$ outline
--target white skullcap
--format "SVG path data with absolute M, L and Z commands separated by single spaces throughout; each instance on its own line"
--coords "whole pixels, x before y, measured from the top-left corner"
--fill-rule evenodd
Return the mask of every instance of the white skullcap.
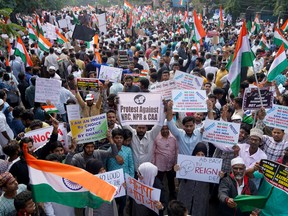
M 237 164 L 241 164 L 245 165 L 244 161 L 241 157 L 237 157 L 231 160 L 231 166 L 233 166 Z

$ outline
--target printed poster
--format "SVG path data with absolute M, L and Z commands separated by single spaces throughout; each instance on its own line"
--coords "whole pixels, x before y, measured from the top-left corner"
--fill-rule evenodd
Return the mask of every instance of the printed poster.
M 106 138 L 108 126 L 107 123 L 106 113 L 99 115 L 70 121 L 71 131 L 73 139 L 75 137 L 78 144 L 92 142 Z
M 173 108 L 173 112 L 207 112 L 206 94 L 206 90 L 173 90 L 172 92 Z
M 236 145 L 238 144 L 238 140 L 240 128 L 240 124 L 236 123 L 229 122 L 223 121 L 219 121 L 206 119 L 205 121 L 204 130 L 203 134 L 202 141 L 209 142 L 217 144 L 223 144 Z
M 288 195 L 288 166 L 282 165 L 284 164 L 279 164 L 279 163 L 264 159 L 263 158 L 260 162 L 260 166 L 264 175 L 266 180 L 272 185 L 287 193 Z
M 288 126 L 288 106 L 274 105 L 273 106 L 270 110 L 268 110 L 264 119 L 264 122 L 266 126 L 278 128 L 278 129 L 287 130 Z
M 200 77 L 190 74 L 183 72 L 177 70 L 175 73 L 174 77 L 174 81 L 175 81 L 178 88 L 179 89 L 185 89 L 189 90 L 194 89 L 199 89 L 199 91 L 202 87 L 204 80 L 202 77 Z
M 122 125 L 139 125 L 137 124 L 150 125 L 161 124 L 163 115 L 163 107 L 162 98 L 161 94 L 155 93 L 142 93 L 140 92 L 136 93 L 118 92 L 119 99 L 119 103 L 118 107 L 119 119 Z

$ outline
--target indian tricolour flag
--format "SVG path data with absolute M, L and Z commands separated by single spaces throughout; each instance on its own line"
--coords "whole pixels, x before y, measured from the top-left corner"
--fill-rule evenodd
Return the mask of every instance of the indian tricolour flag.
M 93 175 L 82 169 L 73 166 L 60 163 L 42 160 L 38 160 L 28 153 L 27 144 L 24 144 L 24 153 L 28 168 L 29 171 L 30 183 L 35 203 L 36 202 L 55 202 L 64 205 L 79 208 L 89 207 L 92 208 L 99 208 L 103 202 L 111 202 L 117 189 L 112 185 Z
M 49 52 L 49 50 L 52 46 L 52 44 L 41 34 L 39 34 L 38 43 L 39 48 L 44 51 Z
M 185 0 L 180 0 L 179 3 L 180 6 L 185 6 Z
M 222 5 L 220 5 L 219 18 L 219 25 L 220 29 L 223 29 L 224 27 L 224 21 L 223 16 Z
M 15 49 L 14 55 L 19 56 L 22 60 L 27 66 L 32 67 L 33 65 L 32 61 L 30 57 L 22 40 L 19 36 L 17 39 L 17 40 L 16 44 L 14 49 Z
M 237 96 L 239 92 L 241 79 L 241 68 L 244 67 L 253 66 L 253 61 L 255 57 L 251 51 L 248 36 L 248 32 L 247 30 L 245 21 L 244 21 L 237 41 L 235 50 L 234 55 L 231 61 L 231 64 L 229 68 L 228 80 L 230 83 L 230 87 L 232 91 L 233 95 Z
M 60 30 L 56 29 L 57 39 L 57 43 L 62 44 L 67 43 L 68 42 L 67 38 L 62 35 L 59 31 Z
M 256 34 L 258 34 L 260 31 L 261 30 L 259 18 L 257 13 L 254 20 L 254 23 L 253 21 L 252 26 L 251 33 Z
M 37 33 L 36 32 L 30 23 L 27 23 L 28 33 L 29 38 L 32 40 L 37 41 L 38 39 Z
M 282 44 L 279 49 L 274 59 L 274 60 L 271 65 L 268 74 L 268 81 L 270 82 L 274 80 L 276 76 L 277 76 L 283 72 L 288 66 L 288 63 L 285 52 L 284 44 Z
M 278 28 L 275 28 L 274 33 L 274 44 L 278 45 L 276 46 L 281 46 L 282 44 L 283 42 L 284 44 L 285 49 L 288 49 L 288 42 L 282 34 Z
M 264 34 L 263 34 L 260 41 L 259 45 L 265 50 L 269 50 L 270 49 L 270 45 L 268 43 L 266 38 Z
M 185 11 L 184 15 L 184 19 L 183 22 L 184 20 L 183 24 L 188 34 L 189 32 L 190 34 L 190 30 L 188 17 L 188 13 L 189 12 Z
M 128 1 L 124 0 L 124 9 L 125 11 L 129 11 L 132 10 L 133 7 L 132 6 Z
M 193 38 L 197 41 L 199 41 L 204 37 L 206 36 L 206 33 L 199 19 L 198 18 L 196 11 L 194 9 L 193 15 L 193 19 L 194 25 L 193 23 L 194 34 Z
M 283 32 L 284 31 L 288 31 L 288 19 L 287 19 L 284 24 L 283 24 L 281 28 Z
M 42 108 L 45 112 L 49 114 L 54 113 L 58 113 L 59 112 L 57 108 L 53 105 L 48 105 L 46 106 L 42 106 Z

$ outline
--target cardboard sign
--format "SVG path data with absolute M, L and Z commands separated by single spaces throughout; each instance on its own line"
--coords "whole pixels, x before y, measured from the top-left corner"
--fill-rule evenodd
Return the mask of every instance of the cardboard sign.
M 117 190 L 115 195 L 114 198 L 121 197 L 126 195 L 126 191 L 123 185 L 125 181 L 124 178 L 124 174 L 123 169 L 117 169 L 119 170 L 115 170 L 99 174 L 95 175 L 97 176 L 101 179 L 107 182 L 108 183 L 113 185 L 117 187 Z
M 80 119 L 81 118 L 80 113 L 80 108 L 79 104 L 71 104 L 66 106 L 68 119 L 69 121 L 74 120 Z
M 72 136 L 76 138 L 78 144 L 83 143 L 93 142 L 105 138 L 107 134 L 107 129 L 108 127 L 107 122 L 106 113 L 99 115 L 70 121 Z
M 287 130 L 288 126 L 288 106 L 274 105 L 273 106 L 270 110 L 268 110 L 264 119 L 264 122 L 267 126 L 272 127 L 278 128 L 283 130 Z
M 244 93 L 243 102 L 243 110 L 257 110 L 261 108 L 262 106 L 260 101 L 260 97 L 258 92 L 258 88 L 246 88 Z M 262 88 L 260 90 L 263 106 L 265 108 L 271 108 L 273 103 L 273 92 L 268 88 Z
M 173 90 L 172 92 L 173 108 L 173 112 L 207 112 L 206 95 L 206 91 L 204 90 Z
M 67 20 L 65 19 L 62 19 L 58 20 L 59 27 L 62 28 L 67 28 L 68 26 Z
M 81 90 L 90 91 L 94 90 L 98 91 L 99 85 L 99 83 L 98 85 L 99 80 L 95 78 L 77 78 L 77 85 Z
M 223 121 L 218 121 L 212 120 L 206 119 L 208 120 L 205 120 L 204 130 L 203 134 L 202 141 L 209 142 L 217 144 L 223 144 L 236 145 L 238 142 L 239 133 L 240 129 L 240 124 Z
M 99 79 L 104 81 L 108 80 L 112 82 L 121 82 L 122 73 L 123 69 L 119 68 L 111 67 L 102 65 L 100 69 L 99 75 Z
M 26 133 L 25 132 L 25 137 L 30 137 L 34 140 L 33 145 L 35 149 L 36 150 L 41 147 L 45 145 L 48 141 L 49 138 L 50 140 L 50 136 L 53 130 L 53 127 L 51 126 L 49 127 L 47 127 L 30 131 Z M 65 128 L 63 123 L 60 123 L 58 129 L 58 141 L 61 141 L 62 144 L 65 149 L 68 150 L 68 144 L 67 133 L 67 129 Z
M 35 102 L 46 103 L 48 99 L 49 100 L 50 100 L 52 104 L 54 104 L 58 103 L 60 99 L 61 81 L 56 79 L 52 79 L 40 78 L 39 77 L 36 79 L 35 90 Z
M 262 159 L 260 162 L 260 166 L 264 175 L 266 180 L 272 185 L 278 188 L 287 193 L 288 193 L 288 166 L 286 166 L 282 164 L 268 160 Z
M 174 81 L 175 81 L 178 88 L 179 89 L 185 89 L 189 90 L 194 89 L 201 89 L 203 84 L 204 79 L 200 77 L 190 74 L 182 72 L 177 70 L 175 73 L 174 77 Z
M 99 30 L 101 34 L 103 32 L 105 36 L 107 34 L 106 21 L 106 13 L 101 13 L 103 14 L 98 14 L 96 15 L 99 23 Z
M 128 196 L 135 200 L 136 203 L 141 204 L 152 210 L 158 214 L 159 214 L 159 210 L 157 209 L 155 205 L 155 201 L 159 201 L 160 200 L 160 196 L 161 190 L 148 186 L 138 181 L 130 176 L 126 173 L 125 174 L 125 175 L 127 191 Z
M 172 97 L 172 90 L 177 89 L 175 81 L 171 80 L 169 80 L 167 81 L 159 82 L 155 84 L 152 84 L 150 88 L 150 92 L 155 93 L 161 93 L 164 100 L 170 100 Z
M 215 158 L 201 157 L 178 154 L 177 164 L 180 166 L 180 170 L 176 172 L 176 178 L 195 180 L 204 182 L 219 183 L 220 179 L 219 172 L 221 171 L 222 163 L 222 159 L 220 158 Z
M 161 118 L 163 113 L 163 109 L 162 98 L 161 94 L 153 93 L 140 93 L 142 92 L 135 93 L 130 93 L 124 92 L 126 93 L 118 92 L 119 99 L 119 103 L 118 108 L 119 118 L 122 125 L 136 125 L 141 124 L 148 125 L 161 124 Z

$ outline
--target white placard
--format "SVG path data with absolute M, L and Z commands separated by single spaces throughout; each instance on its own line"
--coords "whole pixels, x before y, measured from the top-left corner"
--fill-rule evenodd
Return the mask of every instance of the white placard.
M 118 108 L 119 119 L 122 125 L 136 125 L 140 124 L 147 125 L 161 125 L 163 121 L 162 116 L 163 118 L 163 107 L 162 98 L 161 94 L 155 93 L 142 93 L 140 92 L 136 93 L 118 92 L 119 99 L 119 103 Z
M 69 121 L 79 119 L 81 119 L 80 112 L 80 108 L 79 104 L 71 104 L 66 106 L 68 119 Z
M 178 89 L 185 89 L 189 90 L 194 89 L 201 89 L 203 84 L 204 79 L 201 77 L 200 77 L 190 74 L 183 72 L 177 70 L 175 73 L 174 78 L 173 78 L 176 83 Z
M 159 214 L 159 210 L 157 209 L 155 205 L 155 201 L 160 201 L 160 198 L 161 190 L 148 186 L 138 181 L 130 176 L 126 173 L 125 174 L 125 175 L 127 191 L 128 196 L 129 196 L 134 199 L 136 203 L 141 204 L 154 211 L 158 214 Z
M 266 115 L 264 119 L 264 123 L 268 126 L 270 127 L 277 128 L 284 130 L 287 130 L 288 128 L 288 106 L 274 105 L 273 106 L 270 110 L 268 110 Z
M 106 21 L 106 14 L 104 13 L 100 14 L 97 14 L 97 17 L 99 25 L 99 30 L 101 34 L 103 32 L 105 36 L 107 34 Z
M 108 80 L 112 82 L 121 82 L 122 73 L 123 69 L 114 67 L 110 67 L 108 66 L 102 65 L 100 69 L 99 75 L 99 79 L 102 80 Z
M 35 149 L 36 150 L 46 144 L 50 138 L 53 128 L 52 126 L 48 127 L 33 130 L 26 133 L 25 132 L 25 137 L 31 137 L 33 140 L 33 146 Z M 64 148 L 67 150 L 69 149 L 68 147 L 67 130 L 64 126 L 64 124 L 62 123 L 60 123 L 58 129 L 58 141 L 62 141 L 60 142 L 62 143 Z
M 178 154 L 177 164 L 180 166 L 180 170 L 176 172 L 176 178 L 194 180 L 198 181 L 215 183 L 219 183 L 220 178 L 219 173 L 221 171 L 222 163 L 222 159 L 220 158 L 212 158 L 206 157 L 190 156 L 186 155 Z
M 126 191 L 123 185 L 125 181 L 124 178 L 124 174 L 123 169 L 117 169 L 119 170 L 115 170 L 99 174 L 95 175 L 97 176 L 101 179 L 107 182 L 108 183 L 113 185 L 117 187 L 117 190 L 115 195 L 114 198 L 121 197 L 126 195 Z
M 240 129 L 240 125 L 239 123 L 235 123 L 223 121 L 218 121 L 206 119 L 205 122 L 203 135 L 202 140 L 203 141 L 209 142 L 217 144 L 222 144 L 237 145 L 238 143 L 239 133 Z
M 36 79 L 35 92 L 35 102 L 46 103 L 48 99 L 49 100 L 54 104 L 58 103 L 60 99 L 61 81 L 56 79 L 38 78 Z
M 173 111 L 176 112 L 207 112 L 206 94 L 206 90 L 173 90 L 172 93 L 173 107 Z
M 149 90 L 153 93 L 161 93 L 164 100 L 170 100 L 172 97 L 172 90 L 176 89 L 176 85 L 175 81 L 171 80 L 167 80 L 169 81 L 158 82 L 154 84 L 152 84 Z
M 67 20 L 65 19 L 60 19 L 62 20 L 58 20 L 59 27 L 62 28 L 67 28 L 68 26 Z

